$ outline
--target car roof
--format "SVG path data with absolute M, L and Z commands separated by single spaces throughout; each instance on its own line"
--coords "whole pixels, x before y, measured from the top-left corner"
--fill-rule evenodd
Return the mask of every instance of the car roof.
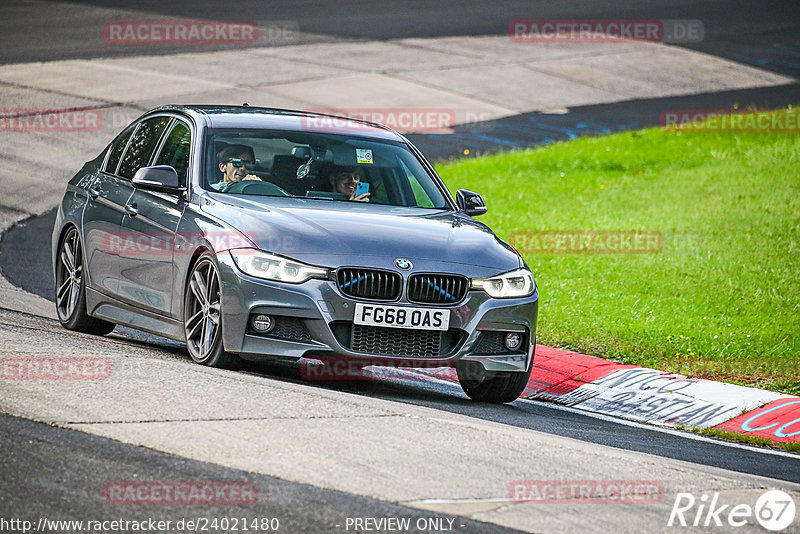
M 167 105 L 152 110 L 148 113 L 168 111 L 176 111 L 185 113 L 193 117 L 196 121 L 205 122 L 208 127 L 217 128 L 250 128 L 295 131 L 303 131 L 352 135 L 362 137 L 399 141 L 405 141 L 402 136 L 390 128 L 376 123 L 328 114 L 294 110 L 248 106 L 190 105 Z

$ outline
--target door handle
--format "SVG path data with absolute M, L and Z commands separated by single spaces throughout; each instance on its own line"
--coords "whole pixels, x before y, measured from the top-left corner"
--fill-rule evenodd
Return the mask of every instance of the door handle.
M 131 204 L 126 204 L 125 207 L 125 211 L 129 216 L 133 217 L 137 216 L 139 214 L 136 202 Z
M 92 186 L 88 188 L 88 193 L 92 200 L 96 200 L 102 192 L 100 189 Z

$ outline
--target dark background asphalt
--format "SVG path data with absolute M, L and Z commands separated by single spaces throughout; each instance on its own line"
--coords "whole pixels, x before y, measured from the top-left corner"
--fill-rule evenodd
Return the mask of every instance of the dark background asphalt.
M 191 46 L 121 46 L 103 42 L 102 27 L 108 20 L 183 17 L 212 20 L 253 20 L 263 24 L 276 21 L 296 21 L 301 33 L 319 34 L 333 38 L 378 39 L 507 34 L 510 21 L 517 19 L 700 19 L 705 27 L 705 40 L 686 47 L 798 77 L 800 70 L 800 10 L 795 0 L 563 0 L 556 2 L 541 0 L 498 0 L 482 1 L 438 0 L 381 1 L 339 0 L 290 1 L 286 0 L 235 0 L 229 1 L 94 0 L 66 4 L 57 2 L 8 3 L 0 7 L 0 63 L 163 53 L 198 50 Z
M 295 44 L 346 39 L 382 40 L 404 38 L 491 35 L 507 35 L 510 22 L 516 19 L 698 19 L 704 24 L 704 40 L 680 46 L 781 73 L 800 80 L 800 11 L 796 0 L 641 0 L 629 1 L 595 0 L 571 0 L 555 2 L 522 0 L 472 1 L 386 1 L 320 0 L 315 1 L 259 0 L 235 0 L 228 2 L 179 0 L 171 2 L 127 0 L 92 0 L 81 2 L 0 3 L 0 64 L 7 63 L 212 51 L 217 49 L 238 48 L 242 45 L 123 45 L 108 43 L 103 39 L 103 28 L 107 21 L 180 18 L 255 21 L 264 26 L 277 22 L 291 22 L 299 28 Z M 661 110 L 668 108 L 723 109 L 732 105 L 774 108 L 800 103 L 800 82 L 786 86 L 644 100 L 571 108 L 565 115 L 525 114 L 490 122 L 457 127 L 454 135 L 410 135 L 410 139 L 432 160 L 463 156 L 465 148 L 473 156 L 500 150 L 540 145 L 558 140 L 658 125 Z

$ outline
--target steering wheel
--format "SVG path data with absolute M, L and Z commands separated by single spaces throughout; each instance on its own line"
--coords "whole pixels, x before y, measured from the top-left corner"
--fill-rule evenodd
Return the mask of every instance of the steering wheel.
M 281 188 L 269 182 L 258 181 L 252 180 L 236 182 L 226 190 L 227 193 L 255 195 L 276 196 L 291 196 L 290 194 Z

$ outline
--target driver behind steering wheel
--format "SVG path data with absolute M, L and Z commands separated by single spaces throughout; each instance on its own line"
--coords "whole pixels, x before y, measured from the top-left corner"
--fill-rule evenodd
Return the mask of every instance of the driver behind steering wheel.
M 246 181 L 250 180 L 261 181 L 259 177 L 250 173 L 247 169 L 255 164 L 254 150 L 251 146 L 240 144 L 228 144 L 218 152 L 216 156 L 220 172 L 222 173 L 222 180 L 209 186 L 220 192 L 226 192 L 232 185 L 241 181 Z

